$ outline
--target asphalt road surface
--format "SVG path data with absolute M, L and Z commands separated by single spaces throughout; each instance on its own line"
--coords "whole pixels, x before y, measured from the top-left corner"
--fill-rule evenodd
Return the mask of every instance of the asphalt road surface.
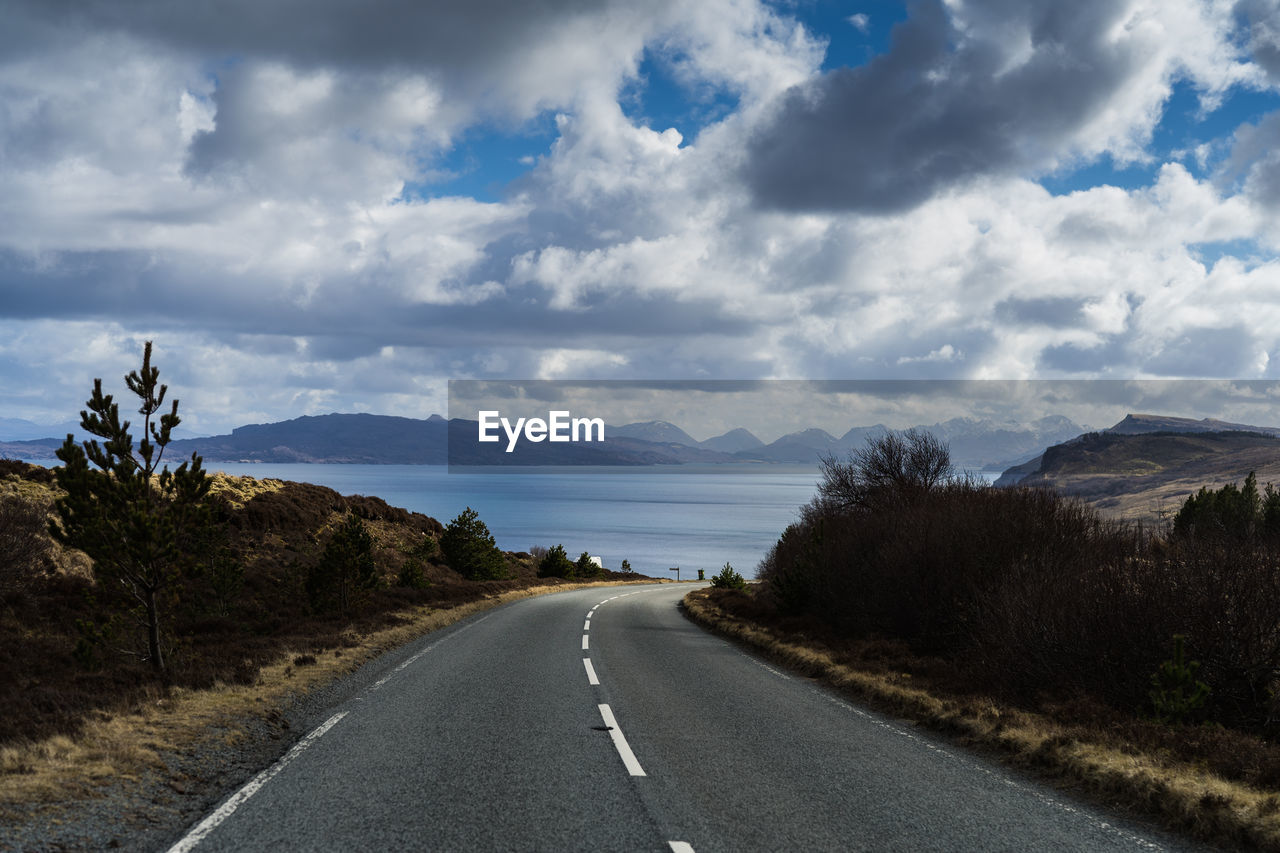
M 783 673 L 690 623 L 677 608 L 689 585 L 584 589 L 515 602 L 433 634 L 368 668 L 358 692 L 317 716 L 294 749 L 177 839 L 172 850 L 522 850 L 711 851 L 890 850 L 1129 850 L 1194 849 L 1185 842 L 1092 808 L 912 729 L 860 709 L 801 677 Z

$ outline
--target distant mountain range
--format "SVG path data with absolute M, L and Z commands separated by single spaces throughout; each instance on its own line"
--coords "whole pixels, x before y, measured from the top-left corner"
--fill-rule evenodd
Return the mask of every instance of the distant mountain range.
M 56 424 L 39 424 L 23 419 L 0 417 L 0 442 L 28 441 L 55 438 L 61 443 L 67 433 L 80 434 L 79 421 Z
M 174 440 L 166 457 L 177 462 L 196 451 L 208 461 L 400 464 L 523 465 L 649 465 L 695 463 L 766 462 L 812 464 L 827 456 L 843 457 L 888 429 L 883 425 L 853 427 L 838 438 L 818 428 L 796 431 L 767 444 L 742 427 L 699 442 L 673 423 L 652 421 L 605 427 L 605 442 L 589 443 L 520 442 L 513 453 L 505 453 L 506 442 L 479 444 L 477 421 L 458 419 L 448 421 L 437 415 L 422 419 L 365 414 L 333 414 L 301 417 L 282 422 L 241 426 L 228 435 Z M 1024 425 L 967 418 L 920 426 L 948 443 L 956 466 L 1005 471 L 1001 483 L 1017 482 L 1039 469 L 1045 449 L 1079 440 L 1086 428 L 1056 414 Z M 1130 415 L 1104 433 L 1248 431 L 1280 436 L 1280 429 L 1151 415 Z M 62 439 L 52 438 L 0 441 L 0 456 L 51 460 Z M 14 433 L 2 431 L 11 420 L 0 421 L 0 439 L 8 439 Z M 18 424 L 16 429 L 30 429 L 30 425 Z
M 436 414 L 425 420 L 368 414 L 331 414 L 319 416 L 305 416 L 282 422 L 240 426 L 227 435 L 175 440 L 168 449 L 168 459 L 179 460 L 197 451 L 206 461 L 410 464 L 511 465 L 657 465 L 661 464 L 756 462 L 813 464 L 827 456 L 843 456 L 888 430 L 884 425 L 854 427 L 838 438 L 816 427 L 791 433 L 767 444 L 743 427 L 699 442 L 674 423 L 651 421 L 606 427 L 604 443 L 519 443 L 513 453 L 505 453 L 505 441 L 486 445 L 477 442 L 477 421 L 459 419 L 448 421 Z M 1039 453 L 1047 446 L 1080 434 L 1084 429 L 1065 418 L 1051 417 L 1023 426 L 970 419 L 958 419 L 923 426 L 951 444 L 956 464 L 966 467 L 1003 467 Z M 61 437 L 0 441 L 0 455 L 33 459 L 53 459 Z M 0 422 L 0 440 L 29 435 L 40 427 L 10 420 L 14 428 L 6 432 Z
M 882 424 L 853 427 L 838 438 L 821 429 L 811 428 L 787 434 L 766 445 L 747 430 L 739 428 L 719 436 L 699 442 L 674 425 L 662 420 L 607 428 L 606 436 L 622 435 L 654 441 L 670 442 L 730 454 L 737 460 L 795 463 L 813 463 L 825 456 L 843 456 L 863 446 L 867 440 L 885 434 L 889 429 Z M 948 442 L 956 464 L 965 467 L 999 470 L 1038 455 L 1044 448 L 1082 434 L 1086 429 L 1061 415 L 1042 418 L 1029 424 L 1003 424 L 987 419 L 957 418 L 940 423 L 918 426 Z

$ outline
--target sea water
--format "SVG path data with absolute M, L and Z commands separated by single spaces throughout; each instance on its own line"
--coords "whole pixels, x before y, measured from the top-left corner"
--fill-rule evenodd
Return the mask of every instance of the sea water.
M 618 569 L 625 558 L 637 572 L 657 577 L 696 577 L 700 568 L 710 577 L 727 562 L 748 579 L 784 529 L 798 518 L 800 508 L 814 497 L 821 470 L 815 465 L 761 464 L 685 465 L 641 467 L 451 468 L 447 466 L 206 462 L 207 470 L 314 483 L 347 494 L 378 496 L 390 504 L 429 515 L 446 524 L 469 506 L 477 511 L 503 550 L 526 551 L 535 546 L 563 545 L 572 560 L 584 551 L 600 557 L 607 568 Z M 989 481 L 996 475 L 986 472 L 968 472 Z M 47 465 L 51 460 L 31 460 Z
M 468 506 L 477 511 L 503 550 L 520 551 L 562 544 L 572 560 L 584 551 L 601 557 L 606 568 L 617 569 L 625 558 L 637 572 L 658 577 L 694 577 L 700 568 L 713 575 L 727 562 L 746 577 L 754 577 L 756 566 L 787 525 L 797 520 L 799 508 L 814 496 L 820 472 L 815 465 L 690 465 L 625 468 L 613 467 L 564 467 L 523 470 L 506 468 L 464 469 L 419 465 L 291 464 L 207 462 L 207 470 L 316 483 L 343 493 L 378 496 L 392 505 L 427 514 L 446 524 Z

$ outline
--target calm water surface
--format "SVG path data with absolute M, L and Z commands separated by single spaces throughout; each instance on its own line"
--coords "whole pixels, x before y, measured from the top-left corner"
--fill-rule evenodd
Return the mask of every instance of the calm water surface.
M 428 514 L 446 524 L 468 505 L 477 511 L 503 549 L 522 551 L 536 545 L 563 544 L 572 559 L 583 551 L 601 556 L 606 567 L 615 569 L 627 558 L 636 571 L 655 576 L 675 577 L 668 569 L 679 565 L 682 577 L 696 576 L 696 568 L 709 570 L 708 577 L 728 561 L 746 577 L 754 576 L 757 563 L 816 490 L 818 467 L 803 465 L 683 465 L 624 469 L 585 467 L 544 468 L 535 473 L 494 468 L 463 473 L 443 466 L 215 463 L 205 464 L 209 470 L 316 483 L 346 494 L 376 495 L 393 505 Z
M 799 508 L 814 496 L 820 469 L 809 465 L 694 465 L 627 468 L 572 467 L 529 469 L 491 468 L 450 471 L 446 466 L 323 464 L 207 463 L 208 470 L 315 483 L 343 493 L 378 496 L 392 505 L 428 514 L 446 524 L 468 506 L 474 507 L 504 550 L 524 551 L 535 545 L 563 545 L 572 559 L 583 551 L 601 556 L 606 567 L 617 569 L 624 558 L 639 572 L 660 577 L 675 577 L 669 568 L 679 566 L 683 577 L 694 577 L 698 568 L 714 573 L 727 561 L 747 578 L 787 525 L 797 520 Z M 975 472 L 989 481 L 995 475 Z

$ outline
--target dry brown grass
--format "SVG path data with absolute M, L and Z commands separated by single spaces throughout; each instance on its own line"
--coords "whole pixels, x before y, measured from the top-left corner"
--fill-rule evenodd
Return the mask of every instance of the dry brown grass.
M 40 482 L 11 474 L 0 474 L 0 497 L 11 495 L 16 496 L 44 512 L 47 518 L 51 520 L 55 517 L 54 500 L 62 492 L 50 482 Z M 92 564 L 89 558 L 81 551 L 64 547 L 60 543 L 49 539 L 49 557 L 55 570 L 64 574 L 86 578 L 92 577 Z
M 1157 817 L 1171 827 L 1215 844 L 1228 844 L 1280 851 L 1280 792 L 1255 788 L 1222 778 L 1199 767 L 1161 755 L 1145 753 L 1135 745 L 1096 742 L 1039 714 L 1000 706 L 988 699 L 954 698 L 932 692 L 929 685 L 899 675 L 863 671 L 838 662 L 827 650 L 731 614 L 711 601 L 711 590 L 691 591 L 684 599 L 685 610 L 697 623 L 758 649 L 777 661 L 883 711 L 921 723 L 972 744 L 993 749 L 1010 763 L 1034 770 L 1054 780 Z
M 284 486 L 284 481 L 272 478 L 264 478 L 260 479 L 248 476 L 232 475 L 219 471 L 209 474 L 210 492 L 225 499 L 233 508 L 240 509 L 256 496 L 280 491 Z
M 275 661 L 261 668 L 257 681 L 249 685 L 219 685 L 203 690 L 171 688 L 166 692 L 160 689 L 126 713 L 97 713 L 76 736 L 56 735 L 43 740 L 0 747 L 0 815 L 6 807 L 63 804 L 93 795 L 100 785 L 119 779 L 137 779 L 146 769 L 162 767 L 161 754 L 196 749 L 206 738 L 235 739 L 239 721 L 255 718 L 275 723 L 294 699 L 352 672 L 380 654 L 474 614 L 519 599 L 577 588 L 618 585 L 646 581 L 600 581 L 591 583 L 545 585 L 512 590 L 445 609 L 426 605 L 399 613 L 399 624 L 366 634 L 346 633 L 337 647 L 285 650 Z

